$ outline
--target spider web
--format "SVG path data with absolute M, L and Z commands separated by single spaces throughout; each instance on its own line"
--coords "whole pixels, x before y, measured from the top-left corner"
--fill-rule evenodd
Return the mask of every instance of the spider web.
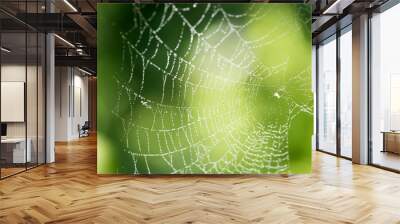
M 285 173 L 289 170 L 288 131 L 292 122 L 300 112 L 312 113 L 312 101 L 304 103 L 296 101 L 296 97 L 287 90 L 287 85 L 296 85 L 296 92 L 310 92 L 308 75 L 310 68 L 305 68 L 297 74 L 291 75 L 288 82 L 274 87 L 266 92 L 264 87 L 268 80 L 286 73 L 287 68 L 291 60 L 288 58 L 273 66 L 267 66 L 258 60 L 255 51 L 260 48 L 270 45 L 295 31 L 284 27 L 294 23 L 299 30 L 302 22 L 293 18 L 281 17 L 280 22 L 262 36 L 251 39 L 242 34 L 254 23 L 268 19 L 269 11 L 257 4 L 251 4 L 246 12 L 231 12 L 220 4 L 132 4 L 133 24 L 128 31 L 120 33 L 122 44 L 122 59 L 120 71 L 113 76 L 119 90 L 113 114 L 121 121 L 123 134 L 120 141 L 131 158 L 134 174 L 150 173 Z M 268 121 L 264 122 L 253 112 L 259 103 L 258 99 L 268 93 L 271 98 L 279 102 L 276 109 L 280 116 L 268 116 Z M 303 13 L 300 7 L 297 13 Z

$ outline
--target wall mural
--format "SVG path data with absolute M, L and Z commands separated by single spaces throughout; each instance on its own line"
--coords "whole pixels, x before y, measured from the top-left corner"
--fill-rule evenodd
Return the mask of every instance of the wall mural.
M 98 174 L 259 174 L 282 173 L 306 173 L 311 171 L 311 140 L 313 129 L 313 97 L 311 87 L 311 9 L 306 4 L 212 4 L 99 4 L 98 11 Z

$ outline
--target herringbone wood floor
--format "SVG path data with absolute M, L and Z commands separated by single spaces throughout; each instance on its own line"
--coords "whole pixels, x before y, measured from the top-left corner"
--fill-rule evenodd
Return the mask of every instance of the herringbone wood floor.
M 318 152 L 314 154 L 313 175 L 279 176 L 186 176 L 96 176 L 96 139 L 92 137 L 80 141 L 57 145 L 57 163 L 40 167 L 10 178 L 0 181 L 0 223 L 173 223 L 375 223 L 400 223 L 400 175 L 381 170 L 373 167 L 353 165 L 348 161 Z

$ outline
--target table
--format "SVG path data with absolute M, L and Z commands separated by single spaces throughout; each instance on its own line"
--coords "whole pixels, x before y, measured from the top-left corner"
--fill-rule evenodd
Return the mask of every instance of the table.
M 400 131 L 385 131 L 380 133 L 383 133 L 383 151 L 381 152 L 390 152 L 398 154 L 400 154 Z
M 19 164 L 29 162 L 31 162 L 32 155 L 31 152 L 31 148 L 32 142 L 30 138 L 24 139 L 26 138 L 6 138 L 1 140 L 2 149 L 1 147 L 2 152 L 1 153 L 2 159 L 5 159 L 7 164 L 8 163 Z M 25 146 L 26 142 L 28 143 L 25 152 Z

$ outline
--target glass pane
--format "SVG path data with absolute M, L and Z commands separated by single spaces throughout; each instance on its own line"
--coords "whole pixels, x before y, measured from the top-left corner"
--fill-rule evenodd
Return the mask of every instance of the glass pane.
M 30 147 L 30 159 L 27 165 L 28 168 L 33 167 L 37 165 L 38 155 L 38 143 L 37 139 L 38 125 L 38 118 L 37 120 L 38 110 L 37 104 L 38 92 L 37 84 L 38 76 L 38 66 L 37 68 L 38 60 L 38 48 L 37 50 L 38 42 L 38 36 L 35 32 L 26 33 L 28 38 L 27 45 L 27 82 L 27 97 L 26 101 L 27 105 L 27 134 L 28 150 Z
M 44 73 L 45 57 L 45 35 L 29 29 L 24 24 L 19 21 L 9 17 L 0 11 L 0 17 L 8 22 L 6 23 L 0 23 L 1 63 L 1 111 L 2 139 L 0 147 L 0 174 L 1 178 L 23 171 L 45 161 L 45 77 Z M 14 14 L 31 13 L 40 13 L 45 11 L 45 0 L 34 1 L 0 1 L 0 7 Z
M 318 135 L 318 145 L 319 149 L 327 152 L 336 153 L 336 40 L 334 36 L 332 40 L 319 46 L 318 51 L 318 62 L 319 66 L 318 77 L 318 104 L 319 110 L 318 114 L 319 118 Z
M 371 117 L 372 123 L 371 127 L 372 137 L 372 162 L 378 165 L 398 170 L 400 170 L 400 107 L 399 103 L 400 89 L 400 67 L 399 58 L 400 46 L 399 42 L 400 36 L 400 30 L 398 23 L 400 20 L 400 5 L 397 5 L 392 8 L 380 14 L 376 14 L 372 19 L 372 81 Z
M 38 75 L 37 79 L 38 83 L 38 163 L 41 164 L 45 163 L 45 68 L 45 56 L 46 58 L 45 49 L 45 34 L 39 34 L 38 56 L 39 60 L 38 67 Z
M 352 158 L 352 34 L 351 29 L 340 37 L 340 65 L 341 70 L 340 85 L 340 109 L 341 131 L 341 155 L 347 157 Z
M 2 33 L 1 38 L 2 47 L 7 50 L 1 50 L 2 58 L 1 65 L 1 120 L 2 128 L 1 151 L 1 155 L 2 177 L 8 176 L 25 170 L 26 162 L 31 162 L 31 153 L 29 145 L 26 141 L 26 127 L 25 108 L 26 78 L 27 71 L 26 62 L 26 35 L 24 31 L 19 33 Z

